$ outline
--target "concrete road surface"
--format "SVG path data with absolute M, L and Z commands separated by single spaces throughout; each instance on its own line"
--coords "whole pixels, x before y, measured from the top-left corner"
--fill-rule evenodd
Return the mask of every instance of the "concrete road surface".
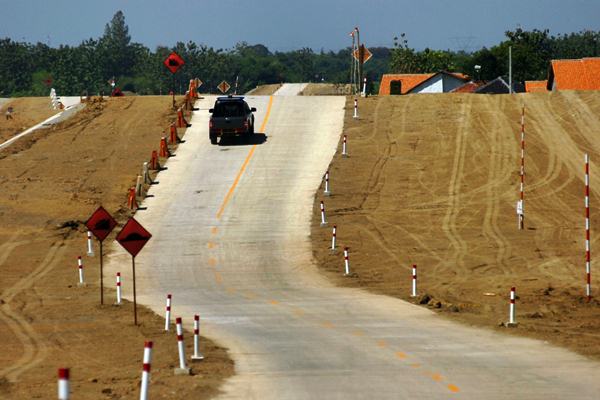
M 318 275 L 312 262 L 309 223 L 314 194 L 335 151 L 342 129 L 345 101 L 343 97 L 248 97 L 249 105 L 257 107 L 256 124 L 258 134 L 251 145 L 235 140 L 213 147 L 208 140 L 207 125 L 212 98 L 202 100 L 177 155 L 170 160 L 143 205 L 148 208 L 135 216 L 155 236 L 137 258 L 138 300 L 162 315 L 167 292 L 173 294 L 173 315 L 182 316 L 190 328 L 194 313 L 201 314 L 202 332 L 228 346 L 236 364 L 236 375 L 225 384 L 222 399 L 476 399 L 597 399 L 600 392 L 600 364 L 542 342 L 505 336 L 449 322 L 422 308 L 398 300 L 357 290 L 333 287 Z M 124 293 L 130 298 L 130 258 L 113 245 L 106 279 L 119 269 L 124 275 Z M 344 265 L 340 254 L 340 274 Z M 331 187 L 335 194 L 335 176 Z
M 285 83 L 273 94 L 276 96 L 296 96 L 300 94 L 306 87 L 308 83 Z

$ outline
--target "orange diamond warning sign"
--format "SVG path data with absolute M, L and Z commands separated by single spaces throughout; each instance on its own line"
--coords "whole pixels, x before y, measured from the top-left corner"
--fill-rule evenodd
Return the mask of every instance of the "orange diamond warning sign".
M 368 61 L 372 58 L 372 53 L 363 45 L 362 45 L 356 50 L 354 50 L 353 54 L 354 58 L 362 64 L 366 63 Z
M 217 87 L 221 92 L 221 93 L 226 94 L 224 93 L 228 92 L 231 87 L 229 83 L 225 81 L 222 81 Z

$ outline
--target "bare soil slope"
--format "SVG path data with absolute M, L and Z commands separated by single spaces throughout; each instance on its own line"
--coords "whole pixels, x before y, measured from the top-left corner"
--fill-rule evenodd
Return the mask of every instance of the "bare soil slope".
M 597 241 L 593 230 L 600 222 L 600 184 L 596 184 L 600 157 L 600 93 L 561 93 L 506 96 L 466 95 L 421 95 L 360 99 L 360 120 L 352 119 L 352 99 L 348 99 L 344 134 L 348 135 L 349 159 L 336 155 L 331 166 L 332 197 L 316 196 L 312 234 L 314 253 L 320 267 L 334 282 L 424 303 L 451 317 L 468 323 L 547 340 L 600 359 L 600 305 L 595 298 L 588 304 L 585 299 L 584 216 L 584 152 L 591 156 L 592 255 Z M 522 101 L 526 106 L 526 138 L 525 231 L 518 230 L 515 206 L 518 196 L 520 144 L 520 116 Z M 521 324 L 515 329 L 499 328 L 499 323 L 508 320 L 508 298 L 511 285 L 517 288 L 517 321 Z M 418 265 L 420 298 L 410 299 L 411 267 L 413 263 Z M 343 278 L 342 245 L 350 248 L 352 278 Z M 319 202 L 325 199 L 329 228 L 320 228 Z M 330 253 L 331 227 L 335 223 L 338 228 L 338 250 Z
M 283 84 L 270 84 L 266 85 L 260 85 L 246 93 L 246 95 L 271 95 L 277 91 L 282 85 Z
M 108 101 L 90 104 L 73 118 L 53 128 L 36 132 L 0 153 L 0 327 L 0 398 L 21 399 L 56 397 L 56 372 L 58 367 L 71 367 L 73 397 L 84 399 L 115 398 L 137 398 L 144 340 L 154 340 L 151 398 L 172 398 L 176 391 L 180 397 L 207 398 L 216 393 L 221 382 L 233 373 L 233 366 L 224 349 L 203 338 L 204 363 L 194 366 L 195 377 L 174 377 L 173 368 L 178 365 L 175 333 L 163 334 L 164 320 L 143 308 L 139 318 L 142 327 L 133 327 L 132 304 L 113 308 L 114 291 L 105 289 L 105 306 L 99 306 L 98 273 L 98 257 L 87 258 L 84 222 L 100 203 L 122 223 L 132 213 L 126 209 L 127 189 L 133 185 L 142 165 L 159 146 L 160 138 L 174 116 L 170 97 L 117 97 Z M 87 288 L 77 288 L 77 255 L 83 255 Z M 105 287 L 114 287 L 114 276 L 105 276 Z
M 351 94 L 351 86 L 348 84 L 341 84 L 319 83 L 309 83 L 307 86 L 300 94 L 304 96 L 333 95 L 347 95 Z
M 60 110 L 52 110 L 50 99 L 47 97 L 27 97 L 25 98 L 18 98 L 12 99 L 0 106 L 0 143 L 4 142 L 19 133 L 43 121 L 53 115 L 57 114 Z M 9 107 L 13 107 L 14 111 L 12 115 L 13 119 L 6 120 L 6 111 Z

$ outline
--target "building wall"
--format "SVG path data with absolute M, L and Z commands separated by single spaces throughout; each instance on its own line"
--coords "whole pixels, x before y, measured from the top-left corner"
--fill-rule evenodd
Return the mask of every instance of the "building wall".
M 444 75 L 444 92 L 447 93 L 465 84 L 465 81 L 450 76 Z
M 443 93 L 444 91 L 443 75 L 439 75 L 435 77 L 414 88 L 410 93 Z
M 433 78 L 419 85 L 412 90 L 411 93 L 447 93 L 463 85 L 466 81 L 444 74 L 439 74 Z

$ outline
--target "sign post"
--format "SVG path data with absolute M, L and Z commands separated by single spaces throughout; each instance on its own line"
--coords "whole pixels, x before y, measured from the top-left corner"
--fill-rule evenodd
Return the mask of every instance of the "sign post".
M 99 242 L 100 262 L 100 300 L 102 306 L 104 304 L 103 287 L 103 241 L 112 231 L 117 224 L 116 220 L 101 206 L 92 214 L 92 215 L 85 224 L 88 230 L 92 232 Z
M 152 236 L 144 227 L 132 217 L 128 221 L 119 233 L 116 239 L 122 247 L 130 253 L 132 257 L 132 268 L 133 290 L 134 318 L 134 324 L 137 325 L 137 312 L 136 289 L 135 264 L 135 258 L 148 241 Z
M 167 69 L 171 72 L 172 76 L 172 87 L 173 105 L 173 109 L 176 109 L 175 94 L 175 73 L 186 63 L 176 52 L 172 52 L 163 62 Z

